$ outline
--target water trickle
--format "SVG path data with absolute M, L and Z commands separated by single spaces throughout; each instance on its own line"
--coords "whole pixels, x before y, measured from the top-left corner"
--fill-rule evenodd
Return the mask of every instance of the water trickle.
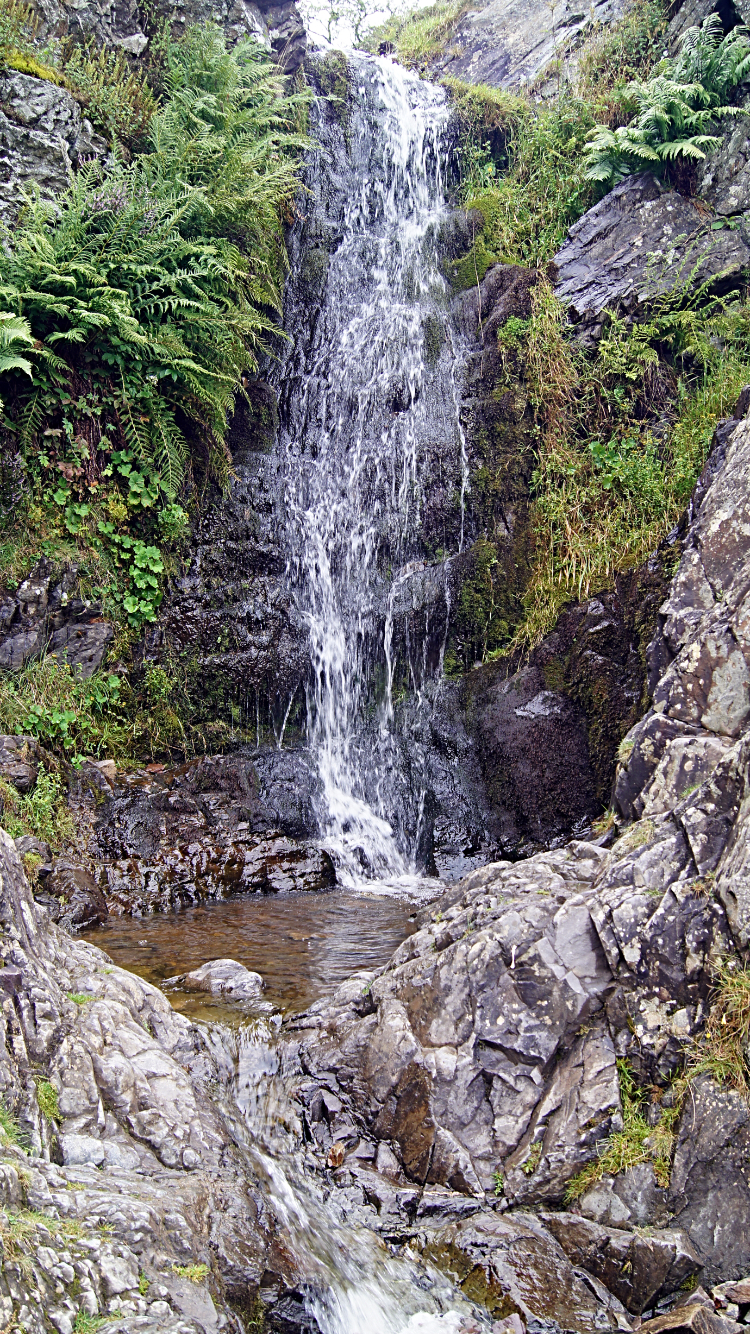
M 300 615 L 308 628 L 312 669 L 308 700 L 309 740 L 322 778 L 321 829 L 344 883 L 357 883 L 363 876 L 400 877 L 410 871 L 417 829 L 395 828 L 392 807 L 392 771 L 399 762 L 392 736 L 394 615 L 398 589 L 425 565 L 420 533 L 428 456 L 450 457 L 462 508 L 468 482 L 465 446 L 458 417 L 464 350 L 449 320 L 447 286 L 439 267 L 439 231 L 448 214 L 445 194 L 452 149 L 445 93 L 387 61 L 354 54 L 349 61 L 351 96 L 336 135 L 331 135 L 325 107 L 319 104 L 311 131 L 320 143 L 308 162 L 306 217 L 295 227 L 284 323 L 293 336 L 274 373 L 281 400 L 280 450 L 284 468 L 290 578 Z M 429 670 L 426 633 L 410 672 L 417 690 Z M 463 513 L 457 547 L 463 545 Z

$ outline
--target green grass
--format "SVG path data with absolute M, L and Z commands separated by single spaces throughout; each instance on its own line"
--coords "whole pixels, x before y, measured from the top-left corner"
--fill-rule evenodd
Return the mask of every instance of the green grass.
M 656 1127 L 651 1127 L 644 1115 L 647 1094 L 636 1085 L 633 1073 L 626 1061 L 618 1060 L 617 1064 L 623 1113 L 623 1131 L 615 1133 L 599 1145 L 597 1158 L 569 1181 L 564 1199 L 569 1204 L 577 1200 L 606 1175 L 617 1175 L 642 1162 L 651 1162 L 658 1185 L 668 1186 L 676 1124 L 679 1114 L 679 1107 L 665 1108 Z
M 16 1146 L 26 1148 L 26 1137 L 13 1114 L 7 1109 L 3 1101 L 0 1099 L 0 1131 L 5 1141 Z
M 67 992 L 66 994 L 69 1000 L 80 1006 L 87 1004 L 95 999 L 93 995 L 82 993 Z
M 179 1276 L 186 1278 L 195 1283 L 202 1283 L 209 1274 L 209 1267 L 204 1263 L 195 1263 L 188 1265 L 173 1265 L 173 1272 Z
M 472 8 L 470 0 L 438 0 L 437 4 L 405 14 L 394 16 L 373 30 L 366 39 L 366 48 L 376 53 L 382 43 L 390 43 L 400 62 L 410 68 L 423 69 L 429 61 L 450 49 L 451 41 L 461 19 Z
M 40 768 L 35 785 L 31 792 L 21 796 L 13 785 L 4 779 L 0 779 L 0 795 L 4 804 L 0 824 L 13 839 L 23 835 L 31 835 L 49 844 L 53 851 L 57 851 L 74 838 L 76 830 L 75 822 L 65 802 L 64 787 L 60 776 Z M 22 727 L 4 729 L 7 733 L 24 732 Z M 0 694 L 4 682 L 0 677 Z
M 36 1086 L 37 1094 L 37 1100 L 40 1111 L 46 1120 L 53 1125 L 60 1121 L 60 1114 L 58 1102 L 58 1093 L 55 1087 L 47 1080 L 39 1079 Z

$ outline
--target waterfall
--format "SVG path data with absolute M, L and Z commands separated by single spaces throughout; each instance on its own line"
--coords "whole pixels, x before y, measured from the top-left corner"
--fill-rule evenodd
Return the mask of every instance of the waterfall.
M 467 485 L 465 445 L 457 416 L 465 352 L 449 320 L 449 290 L 439 267 L 440 232 L 449 214 L 445 196 L 452 152 L 445 92 L 385 60 L 354 54 L 347 59 L 349 97 L 336 103 L 317 101 L 310 131 L 317 143 L 308 160 L 300 217 L 291 237 L 292 271 L 285 298 L 285 326 L 291 336 L 274 372 L 281 405 L 280 450 L 284 480 L 289 579 L 310 640 L 311 670 L 307 704 L 309 741 L 323 783 L 319 827 L 345 884 L 368 876 L 401 877 L 411 869 L 416 829 L 393 828 L 393 789 L 398 757 L 393 735 L 394 593 L 425 565 L 421 529 L 430 462 L 448 460 L 461 510 Z M 424 643 L 410 674 L 417 691 L 430 670 Z M 441 586 L 446 627 L 449 591 L 445 576 Z

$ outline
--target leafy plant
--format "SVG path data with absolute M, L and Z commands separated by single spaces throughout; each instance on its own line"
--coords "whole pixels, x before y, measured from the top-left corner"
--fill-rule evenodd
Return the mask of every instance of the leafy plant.
M 158 104 L 145 74 L 134 73 L 123 50 L 112 51 L 104 47 L 97 51 L 93 40 L 89 39 L 83 46 L 69 45 L 63 58 L 65 84 L 76 96 L 95 125 L 102 129 L 111 139 L 120 141 L 130 148 L 143 148 L 150 125 Z
M 679 55 L 675 61 L 664 60 L 649 80 L 630 82 L 622 98 L 635 106 L 636 115 L 631 122 L 614 129 L 598 124 L 588 137 L 585 157 L 586 179 L 612 185 L 633 172 L 648 169 L 661 173 L 668 164 L 678 159 L 703 160 L 707 151 L 721 142 L 715 131 L 718 120 L 738 113 L 726 100 L 750 70 L 750 39 L 744 27 L 737 27 L 724 37 L 722 21 L 717 14 L 711 14 L 700 27 L 690 28 L 683 38 Z
M 66 805 L 63 785 L 58 775 L 41 769 L 31 792 L 21 796 L 13 786 L 4 780 L 0 780 L 0 793 L 3 803 L 1 822 L 7 833 L 14 838 L 29 834 L 47 843 L 54 851 L 73 838 L 75 831 L 74 820 Z
M 32 378 L 33 374 L 32 365 L 27 356 L 21 355 L 21 351 L 27 351 L 29 346 L 33 346 L 34 340 L 28 321 L 22 317 L 6 312 L 0 312 L 0 373 L 19 369 Z M 4 406 L 0 398 L 0 410 Z

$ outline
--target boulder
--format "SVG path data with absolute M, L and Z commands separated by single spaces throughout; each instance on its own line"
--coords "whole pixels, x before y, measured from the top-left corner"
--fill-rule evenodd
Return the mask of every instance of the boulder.
M 204 991 L 215 995 L 222 994 L 239 1001 L 254 1000 L 261 996 L 264 984 L 261 976 L 232 959 L 221 959 L 208 962 L 197 969 L 185 974 L 168 979 L 164 984 L 179 986 L 185 990 Z
M 0 737 L 0 776 L 15 787 L 21 793 L 28 793 L 36 783 L 40 753 L 38 742 L 34 738 L 21 736 L 6 735 Z
M 545 1226 L 559 1242 L 572 1264 L 592 1274 L 636 1316 L 659 1301 L 672 1295 L 702 1269 L 701 1261 L 686 1234 L 679 1229 L 650 1230 L 645 1234 L 608 1228 L 570 1213 L 544 1213 L 539 1216 Z
M 56 862 L 44 885 L 45 903 L 51 907 L 54 919 L 70 929 L 80 930 L 101 924 L 108 916 L 107 902 L 88 869 L 77 862 L 61 857 Z
M 59 661 L 68 663 L 73 673 L 81 679 L 88 679 L 101 665 L 107 648 L 113 637 L 113 627 L 102 618 L 100 604 L 84 601 L 79 594 L 76 566 L 68 566 L 60 571 L 46 558 L 42 558 L 12 596 L 6 598 L 0 618 L 0 667 L 10 671 L 18 671 L 29 661 L 47 651 Z M 0 189 L 0 209 L 3 200 Z
M 567 240 L 554 259 L 556 274 L 555 293 L 586 337 L 598 337 L 606 310 L 638 317 L 655 298 L 683 284 L 689 292 L 708 280 L 715 290 L 724 291 L 741 287 L 750 257 L 750 249 L 738 232 L 729 227 L 717 230 L 693 201 L 685 199 L 647 173 L 628 177 L 614 188 L 570 229 Z
M 453 1278 L 469 1298 L 486 1306 L 492 1316 L 502 1319 L 513 1314 L 520 1316 L 526 1327 L 548 1329 L 551 1320 L 563 1329 L 585 1334 L 608 1329 L 630 1329 L 630 1322 L 621 1303 L 593 1278 L 575 1269 L 557 1240 L 536 1216 L 519 1212 L 509 1215 L 483 1213 L 464 1221 L 451 1224 L 429 1240 L 424 1254 Z
M 750 1110 L 744 1096 L 728 1087 L 719 1087 L 707 1076 L 700 1076 L 692 1084 L 675 1151 L 669 1191 L 669 1208 L 675 1224 L 687 1232 L 705 1267 L 703 1280 L 707 1285 L 743 1278 L 750 1270 L 750 1188 L 745 1167 L 750 1150 Z

